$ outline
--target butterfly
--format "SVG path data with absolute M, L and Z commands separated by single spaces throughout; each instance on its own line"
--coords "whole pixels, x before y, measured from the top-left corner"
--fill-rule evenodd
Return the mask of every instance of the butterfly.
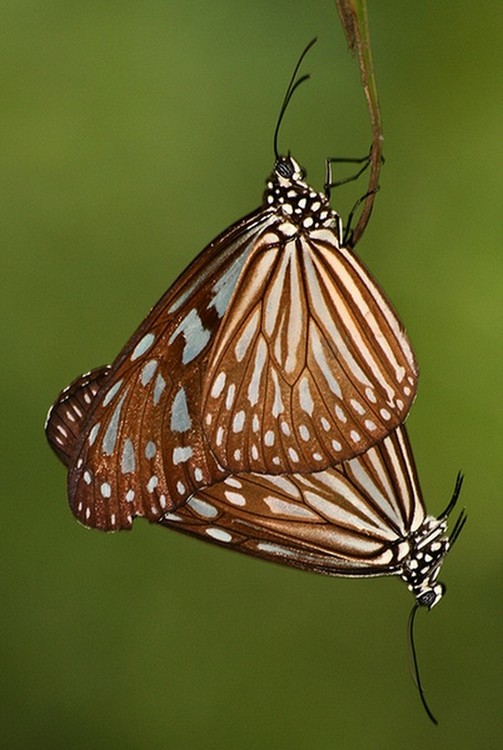
M 181 504 L 195 491 L 227 474 L 243 471 L 275 473 L 316 471 L 366 451 L 403 421 L 415 395 L 418 372 L 411 346 L 399 319 L 375 281 L 351 250 L 342 244 L 342 222 L 323 194 L 315 191 L 305 182 L 302 170 L 292 157 L 280 157 L 269 180 L 263 206 L 224 231 L 194 260 L 159 301 L 113 363 L 98 376 L 72 455 L 67 457 L 69 498 L 72 510 L 82 523 L 104 529 L 127 528 L 136 514 L 157 521 L 165 511 Z M 60 394 L 47 422 L 47 435 L 52 445 L 60 433 L 55 418 L 87 378 Z
M 364 453 L 327 470 L 310 474 L 270 475 L 251 473 L 229 475 L 220 482 L 197 492 L 181 507 L 166 514 L 159 523 L 168 527 L 246 554 L 293 567 L 333 576 L 366 577 L 393 575 L 402 579 L 415 596 L 417 603 L 430 609 L 441 599 L 445 588 L 437 580 L 443 560 L 449 549 L 449 540 L 446 534 L 448 518 L 458 498 L 463 476 L 458 476 L 451 501 L 439 518 L 428 515 L 424 504 L 406 428 L 402 425 L 381 442 Z M 458 535 L 466 519 L 464 512 L 456 524 L 452 538 Z

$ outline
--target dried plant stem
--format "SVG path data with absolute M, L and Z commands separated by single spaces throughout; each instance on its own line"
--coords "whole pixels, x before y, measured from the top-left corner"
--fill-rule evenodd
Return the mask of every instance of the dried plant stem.
M 355 245 L 364 233 L 371 214 L 379 182 L 379 178 L 382 161 L 383 138 L 381 114 L 378 99 L 376 82 L 372 59 L 366 0 L 335 0 L 350 51 L 357 56 L 360 69 L 361 78 L 368 109 L 372 135 L 372 139 L 368 188 L 361 213 L 352 235 L 352 244 Z

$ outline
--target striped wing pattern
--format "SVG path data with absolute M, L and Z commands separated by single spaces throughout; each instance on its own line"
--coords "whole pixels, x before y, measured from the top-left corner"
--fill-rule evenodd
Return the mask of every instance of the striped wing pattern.
M 382 442 L 365 453 L 332 469 L 307 475 L 295 474 L 282 476 L 247 473 L 229 476 L 219 483 L 199 491 L 183 506 L 165 515 L 161 523 L 169 527 L 247 554 L 288 565 L 329 575 L 366 577 L 371 576 L 401 574 L 406 560 L 412 549 L 410 541 L 427 520 L 412 455 L 404 426 L 400 427 Z
M 219 325 L 239 273 L 261 225 L 270 219 L 266 211 L 251 215 L 216 240 L 195 260 L 154 308 L 111 366 L 80 423 L 80 433 L 73 446 L 73 455 L 63 462 L 69 466 L 68 483 L 69 500 L 72 511 L 83 524 L 105 530 L 130 528 L 134 516 L 144 516 L 155 522 L 169 509 L 179 505 L 198 488 L 219 479 L 225 474 L 208 447 L 200 426 L 200 405 L 203 374 L 214 334 Z M 64 391 L 49 414 L 46 430 L 50 442 L 54 443 Z
M 286 236 L 279 227 L 265 232 L 247 261 L 211 350 L 203 400 L 203 424 L 211 447 L 221 465 L 232 470 L 271 473 L 317 471 L 353 457 L 379 442 L 405 419 L 416 391 L 417 367 L 408 339 L 394 310 L 363 265 L 348 248 L 340 247 L 334 228 L 322 228 Z

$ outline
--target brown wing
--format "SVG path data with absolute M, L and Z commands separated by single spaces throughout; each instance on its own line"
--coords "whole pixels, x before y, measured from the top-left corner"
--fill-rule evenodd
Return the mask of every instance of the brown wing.
M 360 454 L 385 437 L 405 419 L 416 391 L 418 372 L 411 346 L 396 313 L 362 263 L 346 248 L 339 248 L 335 231 L 324 229 L 288 237 L 279 229 L 266 231 L 248 260 L 211 348 L 203 400 L 203 425 L 210 444 L 221 465 L 231 470 L 273 473 L 316 471 Z
M 153 309 L 117 358 L 89 409 L 71 457 L 67 457 L 69 502 L 73 512 L 83 524 L 105 530 L 130 528 L 134 516 L 144 516 L 153 521 L 180 504 L 197 489 L 225 475 L 209 449 L 200 427 L 200 397 L 202 389 L 202 375 L 214 335 L 220 323 L 240 272 L 257 234 L 269 220 L 268 212 L 260 211 L 244 219 L 211 243 L 189 267 Z
M 425 518 L 425 512 L 412 455 L 405 430 L 402 426 L 380 443 L 362 455 L 331 469 L 307 475 L 294 474 L 285 476 L 246 474 L 228 476 L 221 482 L 197 492 L 185 505 L 166 515 L 160 523 L 169 527 L 247 554 L 288 565 L 330 575 L 353 576 L 370 576 L 396 574 L 402 569 L 400 563 L 410 552 L 408 537 L 419 529 Z

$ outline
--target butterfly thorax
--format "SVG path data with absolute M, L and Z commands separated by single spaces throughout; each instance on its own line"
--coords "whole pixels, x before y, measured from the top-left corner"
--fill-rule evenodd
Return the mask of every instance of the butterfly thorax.
M 444 558 L 449 548 L 449 541 L 446 535 L 446 529 L 447 523 L 445 519 L 440 520 L 428 515 L 420 528 L 409 539 L 410 551 L 402 564 L 401 578 L 407 583 L 409 589 L 415 596 L 418 604 L 431 609 L 443 596 L 445 589 L 443 585 L 436 580 Z
M 317 229 L 328 228 L 335 230 L 339 241 L 342 235 L 341 220 L 337 213 L 331 209 L 326 196 L 310 187 L 304 180 L 305 175 L 302 169 L 291 156 L 278 158 L 273 172 L 267 183 L 267 187 L 264 196 L 264 203 L 300 231 L 307 233 Z

